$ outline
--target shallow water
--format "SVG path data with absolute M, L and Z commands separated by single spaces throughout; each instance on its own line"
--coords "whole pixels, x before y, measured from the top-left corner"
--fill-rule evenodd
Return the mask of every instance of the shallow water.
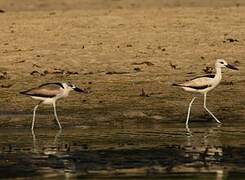
M 234 123 L 225 124 L 219 127 L 216 123 L 200 122 L 192 122 L 190 125 L 190 131 L 185 130 L 184 123 L 143 123 L 137 120 L 130 123 L 124 122 L 109 124 L 103 124 L 91 126 L 85 126 L 67 127 L 60 131 L 54 127 L 37 128 L 32 132 L 29 127 L 23 128 L 1 128 L 0 135 L 0 154 L 1 158 L 0 167 L 0 178 L 17 178 L 21 177 L 44 178 L 79 178 L 83 177 L 92 178 L 126 178 L 130 179 L 141 178 L 151 178 L 160 179 L 164 177 L 171 179 L 217 179 L 244 178 L 245 152 L 245 131 L 242 124 Z

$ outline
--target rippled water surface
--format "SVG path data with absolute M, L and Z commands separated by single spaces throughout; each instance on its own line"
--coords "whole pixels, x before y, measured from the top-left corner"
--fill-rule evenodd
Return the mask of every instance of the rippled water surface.
M 160 179 L 164 177 L 171 179 L 213 179 L 240 178 L 244 177 L 245 153 L 245 129 L 242 124 L 229 123 L 218 127 L 216 123 L 211 123 L 203 122 L 199 123 L 195 122 L 191 124 L 189 133 L 185 128 L 183 123 L 144 123 L 136 121 L 129 123 L 111 124 L 104 125 L 68 127 L 61 131 L 58 130 L 54 127 L 37 128 L 33 132 L 28 128 L 2 128 L 0 132 L 0 162 L 0 177 L 5 178 L 32 177 L 79 178 L 83 177 L 96 178 L 100 177 L 115 178 L 121 177 L 130 179 L 141 178 L 153 178 Z

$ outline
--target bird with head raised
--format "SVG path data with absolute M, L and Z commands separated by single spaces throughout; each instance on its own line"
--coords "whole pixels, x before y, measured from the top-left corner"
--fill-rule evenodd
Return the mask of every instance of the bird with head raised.
M 222 71 L 221 69 L 226 67 L 234 70 L 238 70 L 239 69 L 234 66 L 229 64 L 223 59 L 217 59 L 215 65 L 215 71 L 216 71 L 215 75 L 211 75 L 199 76 L 183 83 L 177 84 L 173 84 L 173 86 L 178 86 L 185 90 L 185 91 L 194 92 L 200 93 L 204 95 L 204 103 L 203 105 L 205 109 L 216 121 L 216 122 L 221 123 L 215 116 L 206 106 L 206 99 L 207 93 L 213 89 L 218 86 L 218 85 L 221 81 L 222 77 Z M 196 97 L 193 97 L 193 98 L 189 104 L 187 117 L 186 120 L 186 127 L 188 128 L 189 117 L 190 115 L 191 107 Z
M 34 108 L 33 113 L 32 128 L 31 126 L 32 131 L 34 128 L 36 111 L 39 105 L 42 104 L 51 104 L 53 105 L 55 118 L 57 122 L 60 129 L 62 128 L 57 115 L 56 108 L 56 101 L 59 99 L 64 98 L 68 96 L 70 91 L 74 91 L 82 93 L 86 93 L 86 91 L 79 88 L 74 85 L 67 83 L 46 83 L 37 87 L 24 91 L 20 92 L 21 94 L 26 95 L 32 97 L 32 98 L 40 101 Z

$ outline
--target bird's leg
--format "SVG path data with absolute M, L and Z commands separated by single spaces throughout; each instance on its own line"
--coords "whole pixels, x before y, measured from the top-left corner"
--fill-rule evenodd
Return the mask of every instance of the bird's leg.
M 205 93 L 204 96 L 204 107 L 207 112 L 215 119 L 217 123 L 221 123 L 214 115 L 206 106 L 206 99 L 207 93 Z
M 54 114 L 57 122 L 60 129 L 62 129 L 61 125 L 58 118 L 56 110 L 56 105 L 54 101 L 53 105 L 54 109 Z
M 33 151 L 36 152 L 37 152 L 36 143 L 36 136 L 34 130 L 32 128 L 32 132 L 33 142 Z
M 187 117 L 186 120 L 186 129 L 189 129 L 188 125 L 189 119 L 191 108 L 191 107 L 193 103 L 196 98 L 197 97 L 193 97 L 193 98 L 189 104 Z
M 41 103 L 40 101 L 34 108 L 33 111 L 33 117 L 31 130 L 33 131 L 35 122 L 36 111 L 38 107 Z

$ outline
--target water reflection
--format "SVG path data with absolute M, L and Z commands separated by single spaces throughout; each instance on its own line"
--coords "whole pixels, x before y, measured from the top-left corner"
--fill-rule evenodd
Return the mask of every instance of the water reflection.
M 222 180 L 224 177 L 224 170 L 222 166 L 220 167 L 218 166 L 211 169 L 208 168 L 211 167 L 213 163 L 217 162 L 217 157 L 222 157 L 223 155 L 223 151 L 221 142 L 219 141 L 220 125 L 216 127 L 207 128 L 203 128 L 204 131 L 201 134 L 199 131 L 195 132 L 196 131 L 191 131 L 190 128 L 186 128 L 187 131 L 186 136 L 187 141 L 187 145 L 185 149 L 186 154 L 187 154 L 191 155 L 193 159 L 196 159 L 200 161 L 203 165 L 202 172 L 211 172 L 216 174 L 216 180 Z
M 31 130 L 33 141 L 33 152 L 36 153 L 41 152 L 45 154 L 45 155 L 54 154 L 58 152 L 59 148 L 58 139 L 61 135 L 62 133 L 62 129 L 58 130 L 54 137 L 54 139 L 52 143 L 49 143 L 47 139 L 43 140 L 47 143 L 45 143 L 46 147 L 38 147 L 36 135 L 34 130 Z
M 122 176 L 137 175 L 143 177 L 148 175 L 169 177 L 176 173 L 179 177 L 182 171 L 184 177 L 189 173 L 191 177 L 203 176 L 211 173 L 212 178 L 218 180 L 228 176 L 230 171 L 240 170 L 245 166 L 244 153 L 245 135 L 243 127 L 232 128 L 232 126 L 220 127 L 214 127 L 213 124 L 195 124 L 187 131 L 182 124 L 144 123 L 140 122 L 133 124 L 120 122 L 120 126 L 116 124 L 105 126 L 99 126 L 82 128 L 78 127 L 61 131 L 48 129 L 37 129 L 31 132 L 29 130 L 17 129 L 13 130 L 2 129 L 0 132 L 0 154 L 5 163 L 0 163 L 0 168 L 4 169 L 7 167 L 14 170 L 18 169 L 22 172 L 22 164 L 28 164 L 32 173 L 38 173 L 43 176 L 45 175 L 66 176 L 87 177 L 104 175 L 113 177 L 118 175 Z M 27 175 L 32 178 L 33 174 L 32 174 Z M 203 125 L 201 127 L 196 125 Z

